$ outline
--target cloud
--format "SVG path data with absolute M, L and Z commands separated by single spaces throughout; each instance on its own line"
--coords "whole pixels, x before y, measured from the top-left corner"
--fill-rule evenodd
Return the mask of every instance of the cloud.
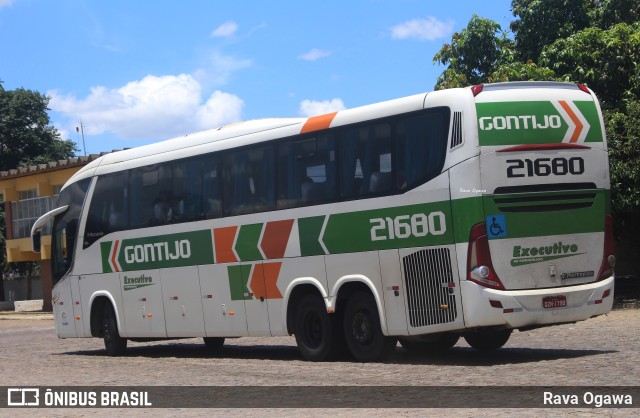
M 244 103 L 238 96 L 217 90 L 204 100 L 201 84 L 192 76 L 185 74 L 158 76 L 149 75 L 140 80 L 130 82 L 123 86 L 115 89 L 109 89 L 103 86 L 93 87 L 87 98 L 78 98 L 73 95 L 65 95 L 55 91 L 46 92 L 51 97 L 50 108 L 68 118 L 71 124 L 77 124 L 81 119 L 85 127 L 85 134 L 94 135 L 111 132 L 124 139 L 132 139 L 141 140 L 166 138 L 200 130 L 208 129 L 240 120 Z
M 6 7 L 10 7 L 13 4 L 14 0 L 0 0 L 0 8 Z
M 299 55 L 299 58 L 308 61 L 315 61 L 321 58 L 327 57 L 328 56 L 332 54 L 332 52 L 330 51 L 322 50 L 315 48 L 314 48 L 309 51 L 303 54 Z
M 215 29 L 210 35 L 211 38 L 220 37 L 229 37 L 235 34 L 239 26 L 233 21 L 227 21 Z
M 333 98 L 335 99 L 320 101 L 304 100 L 300 103 L 299 110 L 300 115 L 307 117 L 310 117 L 319 115 L 338 111 L 346 109 L 343 101 L 339 98 Z
M 196 70 L 195 75 L 200 81 L 217 85 L 223 85 L 227 83 L 234 72 L 252 66 L 254 62 L 250 59 L 241 59 L 229 55 L 225 55 L 218 51 L 213 51 L 204 59 L 206 67 Z
M 434 40 L 445 36 L 451 33 L 453 29 L 453 21 L 444 22 L 430 16 L 425 19 L 414 19 L 394 26 L 390 28 L 392 39 L 415 39 L 423 41 L 428 40 Z

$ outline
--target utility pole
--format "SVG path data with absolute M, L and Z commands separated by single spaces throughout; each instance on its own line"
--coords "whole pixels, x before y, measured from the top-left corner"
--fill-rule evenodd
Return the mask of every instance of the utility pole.
M 81 128 L 76 127 L 76 131 L 77 133 L 81 132 L 83 145 L 84 152 L 84 156 L 86 156 L 86 148 L 83 125 L 82 121 L 81 120 L 80 127 Z

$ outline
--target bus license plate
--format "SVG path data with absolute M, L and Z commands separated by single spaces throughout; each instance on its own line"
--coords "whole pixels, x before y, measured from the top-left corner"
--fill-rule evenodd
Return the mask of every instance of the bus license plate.
M 553 296 L 549 297 L 546 297 L 542 299 L 543 308 L 559 308 L 566 307 L 567 305 L 566 296 Z

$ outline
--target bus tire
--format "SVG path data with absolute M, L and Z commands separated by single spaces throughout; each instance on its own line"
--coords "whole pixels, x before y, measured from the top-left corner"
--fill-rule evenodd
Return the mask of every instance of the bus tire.
M 345 308 L 344 317 L 344 327 L 345 339 L 350 352 L 357 361 L 365 362 L 376 361 L 384 361 L 394 352 L 398 340 L 394 337 L 386 337 L 382 332 L 377 305 L 371 293 L 367 291 L 357 291 L 351 295 Z
M 423 340 L 419 340 L 399 338 L 400 345 L 412 354 L 431 353 L 435 354 L 438 353 L 442 353 L 450 349 L 458 342 L 461 335 L 457 334 L 444 333 L 435 335 L 431 338 Z
M 313 294 L 306 294 L 297 302 L 295 316 L 294 331 L 296 342 L 304 359 L 310 361 L 322 361 L 331 359 L 335 357 L 340 347 L 340 330 L 327 312 L 325 304 L 321 297 Z
M 481 351 L 492 351 L 500 348 L 506 344 L 509 339 L 512 332 L 511 328 L 506 330 L 490 331 L 481 331 L 471 332 L 464 334 L 464 338 L 469 345 L 475 349 Z
M 120 356 L 126 353 L 127 345 L 127 339 L 120 336 L 118 329 L 115 313 L 111 303 L 106 303 L 104 308 L 102 326 L 102 331 L 105 348 L 107 355 L 112 356 Z
M 224 337 L 203 337 L 203 339 L 205 346 L 207 350 L 214 353 L 220 351 L 224 345 L 225 339 Z

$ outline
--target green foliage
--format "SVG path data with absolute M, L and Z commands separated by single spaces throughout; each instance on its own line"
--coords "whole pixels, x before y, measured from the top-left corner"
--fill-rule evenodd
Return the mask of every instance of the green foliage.
M 51 124 L 47 113 L 49 98 L 37 92 L 20 88 L 12 91 L 4 89 L 0 83 L 0 170 L 4 170 L 71 157 L 77 149 L 71 140 L 61 140 L 58 132 Z
M 629 25 L 623 22 L 605 30 L 594 27 L 588 28 L 563 39 L 559 39 L 543 48 L 540 58 L 540 65 L 548 67 L 565 79 L 586 84 L 596 92 L 603 103 L 607 107 L 619 107 L 625 105 L 621 100 L 628 100 L 638 96 L 639 91 L 638 75 L 640 71 L 640 23 Z
M 606 129 L 609 150 L 613 209 L 618 213 L 636 211 L 640 206 L 640 123 L 640 101 L 635 100 L 628 103 L 624 111 L 609 112 L 605 114 L 607 120 Z
M 637 232 L 640 221 L 640 120 L 640 0 L 512 0 L 512 11 L 515 18 L 510 25 L 515 41 L 510 41 L 497 23 L 474 15 L 467 27 L 454 34 L 450 45 L 446 44 L 434 57 L 434 61 L 448 66 L 437 80 L 436 88 L 455 87 L 490 82 L 528 80 L 552 80 L 583 83 L 595 91 L 601 101 L 608 138 L 612 201 L 616 233 L 627 253 L 627 258 L 633 260 L 636 274 L 640 274 L 640 236 Z
M 467 26 L 460 31 L 453 34 L 451 43 L 445 43 L 434 57 L 432 62 L 448 65 L 448 69 L 438 78 L 436 89 L 446 88 L 481 83 L 491 74 L 500 63 L 508 61 L 512 53 L 513 43 L 502 30 L 499 24 L 491 20 L 473 15 Z
M 640 0 L 589 0 L 590 6 L 588 13 L 591 21 L 591 25 L 596 26 L 602 29 L 607 29 L 619 23 L 624 23 L 631 24 L 640 20 Z
M 520 60 L 524 62 L 530 60 L 537 61 L 542 48 L 558 39 L 566 37 L 589 26 L 589 17 L 587 11 L 587 2 L 583 0 L 512 0 L 512 13 L 517 19 L 511 22 L 510 28 L 515 35 L 516 49 Z
M 525 63 L 519 62 L 514 62 L 501 65 L 495 70 L 486 81 L 493 82 L 522 81 L 529 81 L 533 80 L 542 81 L 553 81 L 558 79 L 554 71 L 546 67 L 541 67 L 530 61 Z
M 77 150 L 74 143 L 69 140 L 61 140 L 59 133 L 56 128 L 50 125 L 50 120 L 47 113 L 49 98 L 38 92 L 21 88 L 14 90 L 5 90 L 0 80 L 0 170 L 4 171 L 19 167 L 72 157 Z M 5 214 L 2 206 L 0 206 L 0 274 L 10 268 L 6 262 L 5 241 Z M 14 269 L 24 269 L 28 272 L 32 272 L 34 268 L 34 263 L 22 263 L 11 267 Z M 4 300 L 4 295 L 2 283 L 2 276 L 0 275 L 0 301 Z

